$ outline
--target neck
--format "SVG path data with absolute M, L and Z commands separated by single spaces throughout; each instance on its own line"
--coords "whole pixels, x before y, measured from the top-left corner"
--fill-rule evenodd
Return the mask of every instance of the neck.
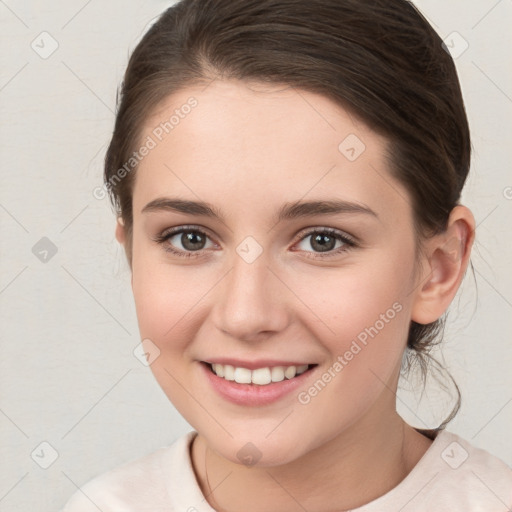
M 325 444 L 288 464 L 269 467 L 248 467 L 231 462 L 209 449 L 205 440 L 200 434 L 196 437 L 191 450 L 192 461 L 201 490 L 212 507 L 219 512 L 229 512 L 241 510 L 248 512 L 262 512 L 270 510 L 289 512 L 302 508 L 312 512 L 324 512 L 330 510 L 348 510 L 359 507 L 381 496 L 398 485 L 412 469 L 430 446 L 431 441 L 406 424 L 394 410 L 383 417 L 382 411 L 371 411 L 362 419 Z

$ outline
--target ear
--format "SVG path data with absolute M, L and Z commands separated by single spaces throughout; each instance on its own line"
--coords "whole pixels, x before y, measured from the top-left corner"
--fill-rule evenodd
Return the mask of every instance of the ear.
M 115 236 L 117 240 L 124 248 L 127 261 L 131 270 L 131 248 L 129 242 L 127 246 L 127 238 L 126 229 L 122 217 L 118 217 L 117 220 L 115 232 Z M 133 274 L 132 272 L 131 281 L 133 287 Z
M 442 233 L 433 237 L 427 241 L 424 248 L 423 268 L 413 302 L 411 319 L 420 324 L 427 324 L 435 321 L 440 318 L 447 309 L 455 296 L 465 274 L 468 265 L 475 234 L 475 220 L 470 210 L 464 206 L 456 206 L 450 214 L 446 230 Z
M 124 246 L 126 241 L 126 238 L 124 224 L 122 217 L 118 217 L 116 225 L 115 236 L 117 240 L 120 244 Z

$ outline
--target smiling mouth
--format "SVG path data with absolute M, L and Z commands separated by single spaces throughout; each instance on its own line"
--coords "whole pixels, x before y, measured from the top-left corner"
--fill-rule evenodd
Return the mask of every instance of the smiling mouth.
M 312 369 L 317 364 L 307 364 L 295 366 L 282 366 L 264 367 L 251 370 L 246 368 L 224 364 L 203 362 L 209 367 L 210 371 L 218 377 L 241 384 L 252 384 L 260 386 L 264 386 L 270 384 L 292 379 L 299 376 Z

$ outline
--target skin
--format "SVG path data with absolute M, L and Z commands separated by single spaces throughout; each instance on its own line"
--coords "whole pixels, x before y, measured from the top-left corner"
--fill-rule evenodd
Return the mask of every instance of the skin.
M 119 242 L 132 250 L 132 284 L 141 338 L 151 340 L 161 352 L 150 367 L 161 387 L 185 419 L 199 432 L 190 450 L 197 481 L 213 508 L 224 511 L 327 511 L 356 508 L 383 495 L 404 479 L 432 443 L 404 422 L 395 410 L 397 383 L 410 320 L 426 324 L 439 318 L 451 303 L 464 275 L 474 237 L 474 217 L 465 206 L 457 206 L 451 213 L 446 232 L 423 242 L 422 252 L 418 252 L 408 191 L 390 174 L 384 155 L 387 141 L 352 115 L 323 96 L 295 89 L 217 79 L 207 87 L 191 87 L 171 95 L 147 121 L 141 137 L 146 137 L 193 95 L 199 103 L 138 165 L 133 197 L 133 238 L 128 239 L 120 218 L 115 232 Z M 299 391 L 307 390 L 349 347 L 353 340 L 397 302 L 402 309 L 308 404 L 300 404 L 295 392 L 270 405 L 253 407 L 233 404 L 220 397 L 208 384 L 198 362 L 213 357 L 296 359 L 318 364 Z M 313 200 L 340 199 L 368 206 L 376 215 L 357 213 L 321 214 L 275 223 L 275 212 L 286 202 Z M 224 214 L 224 221 L 171 211 L 140 212 L 151 200 L 168 196 L 211 203 Z M 184 258 L 165 252 L 166 243 L 186 253 L 179 234 L 161 245 L 153 239 L 167 229 L 191 224 L 204 230 L 208 236 L 199 257 Z M 351 235 L 359 244 L 336 254 L 340 241 L 327 257 L 312 242 L 306 228 L 327 228 Z M 337 147 L 350 134 L 355 134 L 367 148 L 352 162 Z M 264 252 L 249 264 L 235 250 L 247 236 L 253 236 Z M 262 455 L 255 466 L 243 466 L 236 453 L 250 441 Z

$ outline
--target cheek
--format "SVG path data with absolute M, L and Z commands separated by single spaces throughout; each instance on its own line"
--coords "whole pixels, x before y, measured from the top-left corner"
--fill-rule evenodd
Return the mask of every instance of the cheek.
M 172 268 L 169 264 L 151 262 L 151 265 L 144 265 L 150 261 L 135 256 L 133 268 L 133 292 L 141 340 L 148 339 L 156 346 L 157 356 L 149 366 L 156 380 L 169 399 L 189 422 L 196 422 L 196 417 L 189 414 L 201 412 L 191 407 L 189 395 L 184 390 L 183 386 L 186 382 L 189 387 L 193 387 L 190 360 L 188 349 L 200 325 L 199 317 L 202 313 L 201 299 L 209 289 L 205 279 L 201 279 L 199 275 L 184 271 L 182 267 Z
M 338 269 L 318 269 L 313 272 L 290 273 L 288 279 L 293 289 L 309 308 L 319 324 L 323 326 L 321 340 L 329 332 L 332 336 L 326 337 L 332 341 L 355 337 L 366 328 L 377 324 L 377 329 L 382 330 L 382 321 L 389 326 L 391 320 L 396 324 L 402 322 L 408 323 L 407 314 L 396 315 L 397 310 L 408 311 L 413 283 L 411 259 L 397 255 L 381 255 L 366 264 L 347 265 Z
M 305 302 L 312 312 L 308 326 L 314 337 L 321 341 L 329 354 L 331 361 L 329 368 L 330 375 L 324 376 L 327 381 L 334 376 L 345 393 L 348 389 L 353 398 L 382 389 L 382 381 L 387 383 L 395 373 L 405 348 L 410 321 L 412 274 L 413 268 L 411 259 L 399 254 L 389 255 L 366 265 L 349 267 L 330 272 L 328 279 L 317 279 L 322 274 L 296 276 L 293 286 L 299 296 L 306 298 Z
M 179 349 L 181 336 L 178 334 L 185 328 L 189 329 L 191 321 L 196 312 L 197 305 L 208 289 L 205 279 L 200 279 L 200 273 L 193 274 L 185 271 L 174 270 L 168 265 L 153 264 L 151 270 L 136 263 L 133 268 L 133 292 L 139 324 L 140 333 L 142 337 L 154 338 L 155 343 L 160 343 L 164 340 L 174 340 L 173 346 Z
M 155 257 L 155 249 L 143 242 L 138 243 L 135 235 L 132 268 L 132 287 L 141 339 L 148 338 L 158 346 L 161 351 L 164 347 L 160 344 L 165 337 L 172 335 L 180 323 L 180 319 L 186 318 L 187 312 L 193 299 L 193 288 L 186 280 L 183 272 L 173 271 L 170 266 L 165 264 L 161 256 Z

